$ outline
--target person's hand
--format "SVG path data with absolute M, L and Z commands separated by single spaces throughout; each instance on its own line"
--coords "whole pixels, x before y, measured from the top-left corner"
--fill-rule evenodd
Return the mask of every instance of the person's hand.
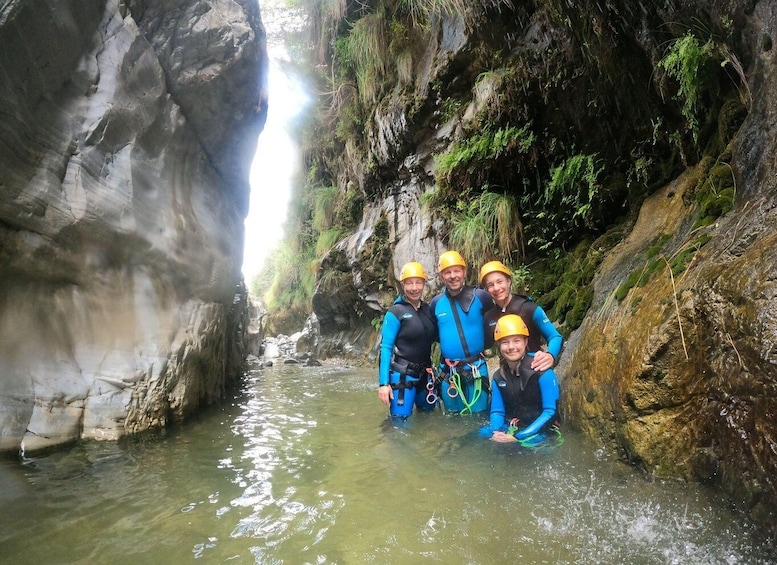
M 390 385 L 381 385 L 378 390 L 378 394 L 380 401 L 384 404 L 388 406 L 393 398 L 393 390 Z
M 491 437 L 491 440 L 494 441 L 503 443 L 512 442 L 516 442 L 517 440 L 513 435 L 503 432 L 499 431 L 495 431 Z
M 541 372 L 546 370 L 552 368 L 555 362 L 553 355 L 547 352 L 543 351 L 538 351 L 534 354 L 531 366 L 531 368 L 536 371 Z

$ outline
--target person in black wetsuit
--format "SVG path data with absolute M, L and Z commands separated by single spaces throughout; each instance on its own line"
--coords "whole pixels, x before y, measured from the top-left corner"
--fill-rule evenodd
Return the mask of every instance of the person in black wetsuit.
M 552 368 L 558 359 L 563 345 L 563 338 L 549 319 L 544 310 L 527 296 L 511 293 L 512 278 L 509 269 L 499 261 L 490 261 L 482 266 L 480 272 L 480 279 L 481 285 L 491 296 L 496 307 L 488 311 L 485 316 L 486 345 L 490 348 L 494 341 L 494 328 L 498 319 L 507 314 L 518 314 L 526 324 L 529 330 L 528 351 L 534 354 L 532 368 L 541 371 Z M 547 351 L 542 349 L 543 337 L 547 347 Z
M 481 435 L 498 442 L 526 441 L 540 436 L 555 423 L 559 393 L 557 378 L 553 370 L 549 369 L 542 372 L 532 369 L 532 355 L 527 351 L 529 331 L 523 320 L 515 314 L 508 314 L 500 317 L 495 326 L 494 335 L 500 350 L 500 367 L 492 374 L 492 396 L 489 420 L 489 425 L 481 429 Z
M 390 407 L 390 416 L 405 419 L 412 414 L 414 403 L 421 409 L 430 410 L 436 406 L 436 395 L 432 392 L 427 392 L 426 386 L 430 376 L 426 369 L 431 369 L 431 346 L 437 339 L 437 325 L 429 306 L 421 297 L 428 278 L 421 264 L 417 262 L 409 262 L 403 266 L 399 277 L 403 292 L 385 314 L 381 332 L 378 396 L 382 403 Z

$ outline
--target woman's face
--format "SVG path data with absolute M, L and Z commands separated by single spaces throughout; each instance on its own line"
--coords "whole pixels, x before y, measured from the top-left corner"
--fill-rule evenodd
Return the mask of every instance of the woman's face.
M 527 347 L 527 337 L 520 335 L 516 335 L 514 336 L 509 336 L 499 340 L 499 348 L 502 355 L 507 361 L 519 361 L 525 355 Z
M 404 293 L 409 300 L 413 302 L 416 302 L 420 300 L 425 284 L 425 279 L 418 277 L 409 277 L 402 282 Z
M 503 273 L 499 272 L 492 272 L 484 277 L 483 284 L 486 291 L 491 295 L 495 302 L 502 304 L 507 301 L 510 294 L 511 279 Z

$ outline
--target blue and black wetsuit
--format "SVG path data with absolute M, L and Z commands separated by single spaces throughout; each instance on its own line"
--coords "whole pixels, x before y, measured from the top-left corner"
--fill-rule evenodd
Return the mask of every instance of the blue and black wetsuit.
M 497 320 L 505 314 L 515 314 L 521 317 L 529 329 L 528 352 L 533 353 L 540 350 L 543 338 L 547 345 L 547 350 L 557 362 L 563 345 L 563 338 L 549 319 L 544 310 L 527 296 L 512 294 L 511 300 L 504 309 L 496 306 L 488 311 L 485 317 L 486 330 L 486 347 L 491 347 L 494 342 L 494 330 Z
M 488 430 L 488 437 L 495 431 L 507 431 L 512 422 L 519 430 L 514 434 L 517 440 L 523 440 L 542 432 L 554 424 L 559 396 L 559 389 L 555 373 L 551 368 L 541 373 L 531 369 L 532 357 L 527 354 L 521 361 L 514 373 L 504 364 L 492 374 L 493 387 Z
M 442 362 L 440 368 L 444 378 L 442 382 L 440 395 L 448 412 L 463 413 L 475 413 L 487 410 L 489 393 L 488 369 L 482 354 L 485 348 L 484 314 L 494 305 L 490 295 L 484 290 L 467 285 L 454 297 L 446 290 L 432 299 L 430 306 L 437 321 Z
M 428 304 L 421 301 L 418 311 L 400 295 L 385 314 L 382 327 L 379 369 L 379 386 L 390 384 L 393 390 L 393 398 L 390 408 L 391 415 L 405 418 L 411 415 L 414 403 L 423 409 L 433 409 L 434 405 L 428 405 L 425 400 L 428 375 L 426 370 L 431 367 L 431 346 L 437 339 L 437 326 L 433 315 Z

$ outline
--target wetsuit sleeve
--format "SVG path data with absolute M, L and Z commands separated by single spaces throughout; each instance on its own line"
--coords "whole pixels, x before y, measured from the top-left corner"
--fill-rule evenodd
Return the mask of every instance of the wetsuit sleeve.
M 533 321 L 540 330 L 547 344 L 548 353 L 552 355 L 557 363 L 563 344 L 563 338 L 549 319 L 547 315 L 541 307 L 537 306 L 532 317 Z
M 400 327 L 400 321 L 391 311 L 387 311 L 384 317 L 381 334 L 380 358 L 379 369 L 379 386 L 390 384 L 390 365 L 396 340 Z
M 559 396 L 559 390 L 556 376 L 554 370 L 550 369 L 542 373 L 539 380 L 539 385 L 542 398 L 542 412 L 529 426 L 521 430 L 515 434 L 516 439 L 525 439 L 539 432 L 555 415 Z
M 505 424 L 505 408 L 502 396 L 498 386 L 494 385 L 492 388 L 492 394 L 489 421 L 489 427 L 492 432 L 501 430 Z

